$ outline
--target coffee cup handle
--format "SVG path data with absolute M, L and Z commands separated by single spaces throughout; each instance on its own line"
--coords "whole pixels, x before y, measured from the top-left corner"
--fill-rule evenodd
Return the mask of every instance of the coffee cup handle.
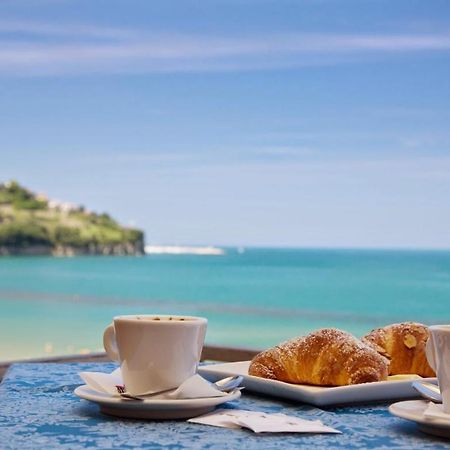
M 436 364 L 434 346 L 432 335 L 430 333 L 430 335 L 426 343 L 425 350 L 427 360 L 431 368 L 436 372 Z
M 107 354 L 113 361 L 119 361 L 119 357 L 115 335 L 114 325 L 110 324 L 104 331 L 103 340 L 104 347 Z

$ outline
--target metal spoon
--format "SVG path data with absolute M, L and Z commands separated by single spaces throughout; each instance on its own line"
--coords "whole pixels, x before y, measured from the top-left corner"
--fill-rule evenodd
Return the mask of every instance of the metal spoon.
M 125 399 L 132 400 L 144 401 L 146 398 L 150 398 L 161 394 L 170 392 L 174 390 L 173 388 L 161 391 L 159 391 L 149 394 L 145 394 L 145 396 L 136 396 L 128 393 L 123 389 L 125 388 L 119 388 L 119 386 L 116 386 L 117 389 L 120 396 Z
M 412 387 L 417 391 L 424 397 L 436 403 L 442 403 L 442 396 L 440 390 L 438 386 L 424 381 L 412 381 Z
M 236 375 L 238 376 L 232 376 L 219 380 L 214 383 L 212 383 L 218 390 L 223 392 L 227 391 L 231 391 L 236 388 L 239 387 L 243 380 L 243 376 L 242 376 Z
M 219 380 L 211 384 L 218 390 L 222 392 L 226 392 L 231 391 L 238 388 L 238 387 L 243 381 L 243 376 L 231 376 Z M 156 392 L 151 394 L 147 394 L 144 396 L 135 396 L 127 393 L 123 390 L 116 386 L 118 390 L 121 397 L 125 399 L 144 401 L 145 399 L 150 398 L 154 396 L 168 392 L 175 390 L 171 389 Z

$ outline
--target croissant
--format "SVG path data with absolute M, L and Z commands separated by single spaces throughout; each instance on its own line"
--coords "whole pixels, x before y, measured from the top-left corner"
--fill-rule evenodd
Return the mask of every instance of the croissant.
M 254 357 L 249 366 L 249 374 L 260 377 L 293 383 L 327 386 L 338 386 L 386 380 L 388 375 L 388 360 L 377 352 L 348 333 L 337 329 L 330 328 L 318 330 L 306 336 L 295 338 L 260 353 Z
M 425 347 L 429 334 L 428 327 L 419 323 L 409 322 L 393 324 L 380 328 L 374 330 L 362 338 L 362 341 L 369 345 L 390 360 L 389 371 L 389 375 L 406 374 L 416 374 L 425 377 L 434 377 L 435 373 L 426 360 Z

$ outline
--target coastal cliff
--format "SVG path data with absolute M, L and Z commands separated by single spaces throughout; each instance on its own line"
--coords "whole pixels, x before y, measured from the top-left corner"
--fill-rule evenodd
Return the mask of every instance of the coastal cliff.
M 48 255 L 63 256 L 86 255 L 140 255 L 144 253 L 144 234 L 141 230 L 124 227 L 120 225 L 106 213 L 100 214 L 88 211 L 84 207 L 48 199 L 44 194 L 37 194 L 25 188 L 15 181 L 11 181 L 0 185 L 0 255 Z

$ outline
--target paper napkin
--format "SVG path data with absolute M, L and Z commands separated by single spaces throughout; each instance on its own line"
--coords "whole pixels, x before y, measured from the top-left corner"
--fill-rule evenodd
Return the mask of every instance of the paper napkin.
M 182 383 L 176 390 L 172 392 L 167 394 L 167 397 L 172 398 L 184 399 L 193 398 L 197 398 L 216 397 L 229 395 L 225 392 L 219 391 L 214 385 L 199 375 L 195 374 Z
M 199 375 L 195 374 L 182 383 L 178 388 L 168 393 L 161 394 L 164 398 L 175 399 L 187 399 L 226 396 L 228 394 L 218 390 L 214 385 Z M 81 372 L 79 374 L 83 381 L 93 390 L 115 396 L 119 396 L 116 386 L 123 385 L 123 380 L 121 374 L 120 367 L 109 374 L 97 372 Z
M 321 421 L 317 420 L 311 421 L 279 413 L 275 414 L 270 414 L 261 412 L 232 409 L 218 409 L 205 415 L 189 419 L 188 422 L 228 428 L 248 428 L 256 433 L 273 432 L 321 433 L 340 433 L 342 432 L 324 425 Z
M 116 386 L 119 385 L 123 385 L 123 380 L 121 374 L 120 367 L 111 373 L 91 372 L 80 372 L 79 375 L 86 384 L 92 389 L 96 391 L 109 394 L 113 396 L 119 396 Z
M 444 412 L 442 404 L 438 404 L 431 402 L 428 405 L 428 406 L 424 412 L 423 413 L 424 416 L 428 418 L 435 418 L 442 419 L 446 420 L 450 422 L 450 414 Z

